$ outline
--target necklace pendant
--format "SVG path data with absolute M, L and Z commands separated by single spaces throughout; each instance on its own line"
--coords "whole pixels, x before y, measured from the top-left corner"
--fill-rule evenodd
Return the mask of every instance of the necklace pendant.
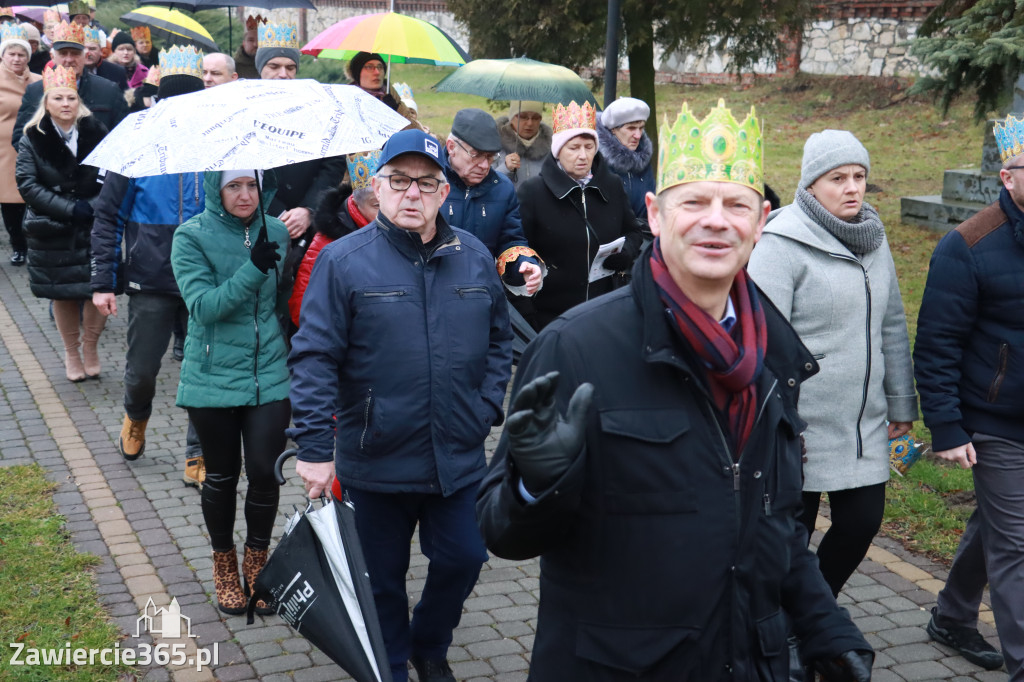
M 244 245 L 247 249 L 251 247 L 251 243 L 249 235 L 249 228 L 245 226 L 245 234 Z

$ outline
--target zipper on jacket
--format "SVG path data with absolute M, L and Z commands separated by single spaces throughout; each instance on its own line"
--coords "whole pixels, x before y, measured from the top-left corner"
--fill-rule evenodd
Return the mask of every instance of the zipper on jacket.
M 996 402 L 1001 385 L 1004 379 L 1008 362 L 1009 348 L 1009 343 L 1003 342 L 1000 346 L 998 356 L 997 372 L 990 386 L 987 398 L 988 402 L 992 403 Z
M 260 406 L 260 389 L 258 373 L 260 346 L 260 336 L 258 319 L 259 309 L 259 303 L 260 293 L 258 290 L 255 297 L 254 313 L 255 348 L 254 365 L 254 380 L 256 392 L 256 406 Z
M 478 292 L 483 293 L 488 293 L 487 287 L 463 287 L 461 288 L 457 287 L 456 290 L 460 297 L 465 297 L 466 294 Z
M 398 291 L 382 292 L 364 292 L 363 295 L 365 297 L 376 297 L 399 296 L 403 296 L 407 293 L 403 290 L 396 290 Z
M 365 447 L 365 440 L 369 427 L 369 421 L 372 402 L 372 387 L 370 387 L 364 400 L 364 427 L 361 434 L 359 443 L 360 451 L 364 451 Z
M 856 423 L 856 431 L 857 459 L 863 458 L 863 442 L 861 432 L 861 422 L 865 411 L 871 374 L 871 325 L 872 305 L 870 279 L 866 269 L 858 259 L 838 253 L 829 253 L 834 257 L 852 262 L 859 266 L 863 272 L 866 303 L 865 333 L 866 361 L 866 369 L 862 389 L 862 398 L 859 412 Z
M 590 232 L 589 219 L 587 213 L 586 195 L 585 188 L 581 186 L 581 199 L 584 221 L 584 228 L 586 236 L 586 248 L 584 261 L 585 263 L 584 273 L 586 278 L 585 289 L 585 301 L 589 301 L 589 289 L 590 283 L 589 276 L 591 264 L 589 255 L 590 243 Z

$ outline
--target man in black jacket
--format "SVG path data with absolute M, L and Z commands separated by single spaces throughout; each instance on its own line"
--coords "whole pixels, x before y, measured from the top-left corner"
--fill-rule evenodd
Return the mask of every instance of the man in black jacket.
M 86 27 L 84 31 L 85 40 L 84 45 L 85 69 L 88 73 L 102 77 L 113 82 L 124 92 L 128 88 L 127 74 L 123 66 L 105 60 L 102 55 L 102 47 L 106 40 L 98 28 Z
M 477 514 L 485 541 L 493 553 L 512 560 L 541 555 L 541 598 L 529 680 L 536 682 L 583 680 L 595 682 L 706 680 L 745 682 L 789 678 L 789 629 L 799 637 L 801 657 L 829 680 L 869 680 L 873 652 L 848 616 L 836 603 L 808 548 L 806 531 L 796 518 L 801 502 L 800 418 L 796 414 L 798 385 L 818 369 L 792 328 L 747 277 L 744 268 L 766 220 L 758 123 L 752 112 L 741 127 L 722 103 L 701 123 L 685 107 L 673 127 L 662 130 L 659 195 L 647 194 L 649 223 L 657 240 L 636 259 L 630 285 L 574 308 L 549 325 L 527 349 L 519 366 L 506 427 L 478 497 Z
M 74 69 L 78 76 L 78 94 L 82 101 L 90 110 L 93 116 L 110 130 L 127 115 L 127 105 L 122 93 L 116 84 L 102 77 L 85 73 L 84 32 L 79 24 L 62 22 L 55 27 L 51 57 L 55 64 Z M 43 93 L 43 81 L 38 81 L 27 86 L 18 112 L 12 136 L 12 144 L 17 147 L 25 126 L 39 107 Z
M 1024 149 L 1019 142 L 1024 131 L 1024 120 L 1009 116 L 994 128 L 1003 163 L 1000 175 L 1003 186 L 997 201 L 947 234 L 933 252 L 921 307 L 914 353 L 915 374 L 924 420 L 931 432 L 934 454 L 972 470 L 978 507 L 968 521 L 945 587 L 940 593 L 927 630 L 933 639 L 953 648 L 975 664 L 994 670 L 1005 661 L 1010 681 L 1024 681 L 1024 612 L 1021 608 L 1024 579 L 1024 427 L 1021 408 L 1024 391 L 1024 368 L 1018 356 L 1024 344 L 1024 281 L 1020 274 L 1024 266 Z M 985 583 L 989 582 L 993 610 L 1004 657 L 981 637 L 975 625 Z

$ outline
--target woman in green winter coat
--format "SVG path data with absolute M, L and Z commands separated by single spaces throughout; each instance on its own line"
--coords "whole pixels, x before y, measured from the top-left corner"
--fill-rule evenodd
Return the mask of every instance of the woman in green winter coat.
M 213 551 L 216 594 L 220 611 L 235 614 L 245 611 L 247 594 L 267 559 L 271 534 L 277 515 L 279 489 L 273 471 L 276 458 L 284 449 L 290 414 L 286 343 L 278 322 L 278 314 L 286 310 L 289 291 L 278 291 L 278 263 L 287 246 L 288 234 L 282 221 L 266 216 L 266 239 L 261 232 L 262 219 L 254 171 L 207 172 L 205 176 L 206 209 L 180 226 L 174 234 L 171 259 L 174 274 L 189 312 L 189 325 L 176 403 L 187 409 L 202 446 L 207 474 L 201 493 L 202 508 Z M 243 453 L 248 483 L 244 507 L 246 534 L 242 572 L 246 585 L 240 583 L 234 536 L 236 493 Z M 267 173 L 263 189 L 263 212 L 270 204 L 276 185 L 272 173 Z

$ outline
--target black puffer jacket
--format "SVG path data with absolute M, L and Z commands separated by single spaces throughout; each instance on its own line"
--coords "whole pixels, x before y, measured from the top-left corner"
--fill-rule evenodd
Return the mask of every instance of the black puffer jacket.
M 80 120 L 77 154 L 73 155 L 61 138 L 47 114 L 38 128 L 32 126 L 20 141 L 15 175 L 19 190 L 27 205 L 24 226 L 28 249 L 28 268 L 31 290 L 35 296 L 60 300 L 91 299 L 90 272 L 90 247 L 92 219 L 77 221 L 72 217 L 77 200 L 90 200 L 97 196 L 101 188 L 96 167 L 81 165 L 81 161 L 93 150 L 107 133 L 106 127 L 91 116 Z
M 624 250 L 630 264 L 639 252 L 642 240 L 639 224 L 630 206 L 621 180 L 609 169 L 600 152 L 595 157 L 592 167 L 593 177 L 585 187 L 570 178 L 550 154 L 546 159 L 539 175 L 521 184 L 517 191 L 520 202 L 523 230 L 529 246 L 540 253 L 549 269 L 543 287 L 532 299 L 520 297 L 514 303 L 535 329 L 540 329 L 571 307 L 613 290 L 615 277 L 606 277 L 590 283 L 588 279 L 590 268 L 600 246 L 625 236 Z

